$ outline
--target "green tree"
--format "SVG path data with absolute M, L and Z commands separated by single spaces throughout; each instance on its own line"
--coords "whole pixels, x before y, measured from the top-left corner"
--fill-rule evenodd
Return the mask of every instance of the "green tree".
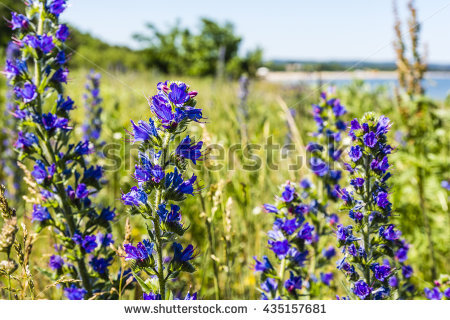
M 207 18 L 201 18 L 199 32 L 195 34 L 187 28 L 181 27 L 179 21 L 165 33 L 156 28 L 153 24 L 147 24 L 148 34 L 137 34 L 133 37 L 147 47 L 142 51 L 147 67 L 153 67 L 164 73 L 185 74 L 195 76 L 224 75 L 225 72 L 232 76 L 237 77 L 243 72 L 253 75 L 261 64 L 262 56 L 261 48 L 253 51 L 243 58 L 237 57 L 242 38 L 235 34 L 234 25 L 228 22 L 222 25 Z

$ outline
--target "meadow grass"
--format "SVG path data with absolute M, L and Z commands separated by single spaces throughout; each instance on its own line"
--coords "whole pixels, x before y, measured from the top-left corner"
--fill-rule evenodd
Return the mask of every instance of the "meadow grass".
M 150 110 L 146 98 L 154 94 L 155 83 L 165 80 L 182 80 L 200 93 L 197 100 L 206 118 L 206 125 L 196 124 L 191 129 L 196 136 L 202 136 L 208 145 L 221 145 L 211 149 L 204 166 L 193 167 L 203 186 L 200 197 L 190 198 L 182 205 L 183 216 L 190 228 L 186 233 L 186 240 L 200 248 L 200 255 L 195 261 L 199 270 L 185 279 L 186 289 L 189 283 L 193 284 L 190 292 L 199 291 L 199 297 L 206 299 L 258 299 L 257 280 L 252 270 L 253 256 L 261 256 L 268 253 L 266 232 L 270 227 L 271 219 L 261 208 L 262 204 L 271 202 L 281 183 L 290 180 L 296 183 L 310 171 L 304 165 L 289 171 L 289 166 L 295 163 L 309 139 L 309 135 L 314 129 L 310 105 L 318 100 L 320 89 L 301 86 L 287 86 L 258 81 L 251 81 L 247 105 L 250 116 L 246 122 L 248 137 L 243 134 L 242 124 L 238 120 L 238 83 L 233 81 L 218 81 L 212 78 L 178 77 L 166 76 L 155 73 L 112 73 L 102 71 L 101 90 L 104 111 L 101 117 L 104 123 L 102 137 L 107 146 L 116 145 L 110 152 L 115 153 L 122 162 L 106 172 L 107 184 L 98 196 L 102 204 L 117 207 L 118 218 L 113 224 L 118 246 L 123 239 L 127 211 L 119 200 L 122 191 L 127 192 L 132 184 L 133 165 L 138 150 L 130 144 L 125 130 L 130 128 L 130 120 L 149 120 Z M 415 271 L 414 280 L 420 288 L 431 282 L 429 254 L 425 241 L 418 200 L 414 193 L 416 189 L 411 161 L 422 161 L 430 170 L 426 185 L 427 197 L 437 254 L 437 267 L 440 273 L 449 273 L 448 259 L 449 255 L 450 219 L 448 208 L 448 192 L 439 186 L 442 179 L 448 178 L 449 114 L 448 105 L 438 102 L 436 111 L 444 125 L 434 133 L 433 140 L 429 142 L 433 150 L 428 159 L 411 159 L 410 146 L 396 142 L 397 148 L 392 157 L 394 166 L 393 201 L 399 215 L 394 217 L 405 237 L 412 244 L 410 260 Z M 391 135 L 406 128 L 400 117 L 396 101 L 382 88 L 371 91 L 360 81 L 336 92 L 348 110 L 347 121 L 368 111 L 382 113 L 391 118 L 394 124 Z M 40 233 L 33 248 L 32 266 L 38 293 L 51 284 L 40 270 L 46 267 L 54 243 L 50 232 Z M 84 119 L 82 100 L 88 70 L 71 71 L 67 94 L 79 105 L 72 115 L 76 123 L 81 124 Z M 271 154 L 267 152 L 268 141 L 273 145 L 284 146 L 289 132 L 296 149 L 285 156 L 279 148 Z M 135 243 L 145 231 L 145 225 L 138 226 L 138 219 L 132 216 L 132 237 Z M 61 298 L 61 292 L 49 287 L 42 296 L 48 298 Z M 113 163 L 109 156 L 98 161 L 110 168 Z M 30 205 L 17 214 L 30 217 Z M 334 295 L 346 293 L 339 291 L 334 293 L 330 291 L 323 298 L 334 299 Z M 290 119 L 285 107 L 295 109 L 295 115 Z M 133 292 L 123 298 L 131 299 L 137 297 L 137 293 Z M 257 146 L 250 150 L 244 148 L 247 143 Z M 342 275 L 336 272 L 337 283 L 341 282 Z M 255 158 L 262 160 L 255 170 Z M 22 200 L 14 198 L 14 203 L 21 204 Z M 81 137 L 82 133 L 78 125 L 77 135 Z M 3 83 L 1 89 L 4 97 L 5 87 Z M 349 218 L 339 215 L 344 222 Z M 225 156 L 219 156 L 222 149 Z M 337 207 L 330 210 L 337 213 Z M 25 219 L 28 226 L 31 220 Z

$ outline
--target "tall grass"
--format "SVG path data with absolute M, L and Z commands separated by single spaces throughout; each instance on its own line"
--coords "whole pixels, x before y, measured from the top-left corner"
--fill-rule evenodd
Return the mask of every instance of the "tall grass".
M 208 117 L 206 126 L 194 125 L 190 129 L 194 135 L 203 136 L 209 145 L 221 145 L 226 155 L 221 157 L 217 147 L 212 147 L 204 165 L 190 168 L 199 176 L 205 187 L 201 197 L 188 199 L 184 205 L 184 221 L 190 228 L 185 236 L 187 241 L 199 244 L 203 248 L 197 260 L 199 271 L 184 278 L 185 282 L 194 284 L 190 292 L 199 291 L 199 298 L 208 299 L 258 299 L 257 281 L 252 269 L 253 255 L 261 256 L 268 253 L 265 232 L 270 228 L 271 218 L 262 211 L 260 205 L 271 201 L 279 185 L 287 180 L 298 182 L 308 168 L 289 170 L 289 165 L 295 163 L 296 157 L 302 154 L 303 141 L 308 141 L 307 132 L 313 131 L 314 125 L 310 111 L 311 103 L 317 100 L 319 92 L 300 86 L 286 86 L 257 81 L 251 83 L 247 102 L 249 115 L 247 126 L 249 144 L 261 145 L 261 149 L 244 150 L 239 119 L 239 109 L 238 83 L 229 81 L 218 82 L 211 78 L 173 77 L 163 76 L 169 79 L 182 80 L 201 93 L 198 97 L 198 106 L 204 109 L 204 114 Z M 118 218 L 113 225 L 115 236 L 120 242 L 125 236 L 126 211 L 120 202 L 121 188 L 126 192 L 133 183 L 131 176 L 137 152 L 126 141 L 125 129 L 129 129 L 129 119 L 145 120 L 150 111 L 144 96 L 151 96 L 154 85 L 162 78 L 156 73 L 133 73 L 119 74 L 102 72 L 103 124 L 102 140 L 106 141 L 106 145 L 116 144 L 118 149 L 108 150 L 123 160 L 118 167 L 105 172 L 109 183 L 97 197 L 103 204 L 117 207 Z M 411 195 L 415 187 L 410 182 L 414 174 L 407 165 L 405 153 L 398 152 L 405 148 L 399 140 L 392 158 L 395 182 L 394 201 L 398 207 L 399 216 L 394 217 L 404 231 L 404 235 L 412 245 L 409 259 L 416 272 L 413 280 L 419 288 L 428 284 L 419 279 L 428 279 L 429 265 L 421 257 L 429 251 L 425 244 L 424 234 L 420 232 L 421 222 L 417 217 L 419 202 Z M 433 156 L 432 170 L 427 181 L 427 201 L 437 235 L 436 248 L 437 269 L 439 273 L 450 273 L 448 262 L 449 251 L 448 247 L 450 219 L 448 213 L 448 193 L 440 187 L 445 162 L 450 134 L 447 126 L 428 141 L 441 151 Z M 381 112 L 393 120 L 393 132 L 407 130 L 407 126 L 401 121 L 394 102 L 385 89 L 369 90 L 361 83 L 354 83 L 348 87 L 340 89 L 338 93 L 350 113 L 349 118 L 360 116 L 367 111 Z M 89 70 L 79 70 L 71 72 L 67 93 L 77 101 L 82 101 L 85 79 Z M 270 144 L 283 146 L 287 133 L 294 128 L 296 149 L 282 158 L 282 150 L 276 149 L 270 158 L 266 146 Z M 33 249 L 36 256 L 49 255 L 45 233 L 38 236 Z M 80 104 L 73 114 L 73 120 L 82 124 L 85 110 Z M 449 113 L 448 106 L 437 102 L 437 112 L 448 121 Z M 38 292 L 48 284 L 37 272 L 33 272 Z M 146 227 L 134 228 L 130 238 L 138 239 Z M 109 156 L 98 161 L 108 168 L 113 164 Z M 287 118 L 286 107 L 295 109 L 295 117 Z M 254 156 L 261 159 L 261 166 L 254 171 Z M 43 267 L 45 263 L 35 259 L 34 264 L 36 268 Z M 138 227 L 138 219 L 131 217 L 131 224 Z M 121 298 L 134 298 L 132 292 Z M 50 288 L 46 297 L 54 297 Z M 286 105 L 280 107 L 280 96 Z M 334 295 L 322 298 L 334 299 Z M 348 217 L 339 217 L 345 221 Z M 5 89 L 3 85 L 1 95 Z

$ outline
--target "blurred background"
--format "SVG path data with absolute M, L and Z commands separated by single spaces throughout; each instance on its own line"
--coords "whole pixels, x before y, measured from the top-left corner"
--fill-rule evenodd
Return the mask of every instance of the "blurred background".
M 167 79 L 182 80 L 199 92 L 198 100 L 208 120 L 204 125 L 193 126 L 191 134 L 203 138 L 207 145 L 220 144 L 224 154 L 212 149 L 208 160 L 192 169 L 200 177 L 203 187 L 201 196 L 189 200 L 184 208 L 186 223 L 192 227 L 185 235 L 200 248 L 198 271 L 186 280 L 203 298 L 240 299 L 258 299 L 257 280 L 252 269 L 253 257 L 267 253 L 267 233 L 272 221 L 261 209 L 262 204 L 270 202 L 286 180 L 298 181 L 310 173 L 305 165 L 289 170 L 290 165 L 297 163 L 315 127 L 311 113 L 311 104 L 318 101 L 320 92 L 332 87 L 348 110 L 347 121 L 371 111 L 387 115 L 394 122 L 391 138 L 397 150 L 394 154 L 393 202 L 398 214 L 395 219 L 407 240 L 412 244 L 410 259 L 415 272 L 414 281 L 419 289 L 429 285 L 442 274 L 449 273 L 450 216 L 448 206 L 450 178 L 449 169 L 450 44 L 446 34 L 450 29 L 450 1 L 442 1 L 379 1 L 333 0 L 305 1 L 177 1 L 164 2 L 148 1 L 72 0 L 61 19 L 70 26 L 71 36 L 67 43 L 71 54 L 68 94 L 76 101 L 75 121 L 80 125 L 77 134 L 82 135 L 81 126 L 86 119 L 86 77 L 91 70 L 101 74 L 100 91 L 102 112 L 96 115 L 103 125 L 100 139 L 120 161 L 101 155 L 96 160 L 107 167 L 107 186 L 99 196 L 104 203 L 118 208 L 119 218 L 115 224 L 117 242 L 123 239 L 127 214 L 119 200 L 121 191 L 127 191 L 134 182 L 131 175 L 137 151 L 126 142 L 126 131 L 130 126 L 130 120 L 148 119 L 150 111 L 145 98 L 155 93 L 157 82 Z M 10 187 L 10 196 L 16 207 L 26 216 L 30 216 L 29 206 L 21 198 L 29 191 L 18 185 L 21 178 L 8 146 L 7 124 L 3 124 L 1 181 Z M 11 10 L 22 11 L 21 0 L 0 0 L 0 16 L 9 19 Z M 10 39 L 10 31 L 3 21 L 0 25 L 0 56 L 4 62 L 5 49 Z M 43 255 L 50 254 L 48 236 L 42 233 L 35 246 Z M 138 219 L 132 218 L 134 241 L 140 240 L 143 228 Z M 6 94 L 5 79 L 0 78 L 2 121 Z M 262 146 L 260 150 L 250 152 L 244 147 L 249 143 Z M 266 145 L 280 146 L 269 154 Z M 296 149 L 289 151 L 282 146 L 293 144 Z M 334 288 L 330 288 L 329 298 L 334 300 Z

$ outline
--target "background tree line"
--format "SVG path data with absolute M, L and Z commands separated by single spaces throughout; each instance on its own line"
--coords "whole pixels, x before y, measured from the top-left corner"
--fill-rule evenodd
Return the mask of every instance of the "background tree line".
M 210 19 L 202 18 L 197 32 L 185 27 L 181 27 L 178 21 L 165 33 L 152 24 L 147 23 L 147 33 L 134 35 L 135 39 L 142 44 L 142 49 L 134 50 L 124 46 L 114 46 L 99 39 L 70 25 L 71 35 L 67 43 L 71 52 L 71 69 L 78 68 L 92 64 L 91 68 L 100 68 L 117 71 L 133 71 L 152 70 L 163 73 L 179 75 L 232 77 L 237 79 L 243 72 L 253 76 L 257 68 L 262 65 L 262 50 L 258 48 L 247 53 L 243 57 L 239 56 L 239 49 L 242 42 L 242 37 L 236 34 L 233 25 L 228 22 L 222 25 Z M 12 0 L 3 0 L 0 6 L 0 17 L 4 17 L 0 23 L 0 56 L 4 56 L 4 49 L 12 36 L 7 20 L 11 17 L 11 10 L 21 12 L 25 9 L 22 1 Z

